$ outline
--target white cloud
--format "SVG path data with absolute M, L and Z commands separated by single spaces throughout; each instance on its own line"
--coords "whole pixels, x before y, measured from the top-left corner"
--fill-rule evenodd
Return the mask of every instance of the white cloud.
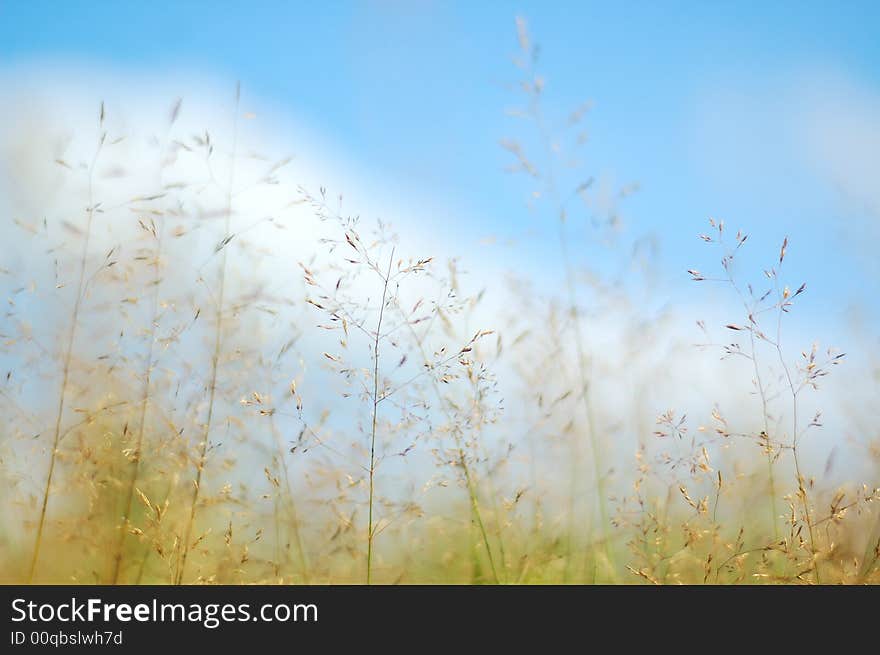
M 29 68 L 10 71 L 1 76 L 9 92 L 0 111 L 0 159 L 8 168 L 0 183 L 6 187 L 4 213 L 33 222 L 45 216 L 54 223 L 82 217 L 85 204 L 80 163 L 89 161 L 94 150 L 98 101 L 105 99 L 109 138 L 127 137 L 101 157 L 96 192 L 107 207 L 159 188 L 157 140 L 164 139 L 170 106 L 178 95 L 185 100 L 173 134 L 182 140 L 209 130 L 217 147 L 214 176 L 226 180 L 231 136 L 232 84 L 194 84 L 189 80 L 161 80 L 83 69 Z M 351 161 L 332 143 L 244 92 L 236 169 L 236 225 L 239 230 L 257 225 L 246 237 L 265 254 L 259 265 L 273 292 L 303 297 L 297 260 L 310 258 L 326 230 L 304 206 L 289 207 L 299 183 L 313 191 L 326 184 L 332 196 L 343 191 L 349 212 L 392 220 L 412 256 L 462 257 L 468 291 L 490 290 L 474 317 L 474 328 L 507 329 L 505 315 L 541 326 L 541 316 L 524 314 L 502 290 L 509 268 L 530 279 L 548 268 L 541 261 L 512 262 L 475 244 L 460 243 L 447 227 L 452 210 L 441 199 L 408 197 L 400 182 L 381 180 Z M 596 398 L 608 426 L 617 425 L 628 440 L 614 442 L 619 456 L 630 456 L 638 432 L 651 431 L 657 413 L 671 406 L 692 415 L 696 424 L 716 400 L 749 427 L 756 423 L 749 374 L 741 369 L 731 379 L 731 366 L 690 347 L 699 338 L 693 327 L 694 319 L 716 317 L 710 324 L 726 321 L 714 306 L 680 306 L 666 322 L 638 321 L 637 309 L 617 303 L 608 310 L 585 319 L 585 334 L 597 353 Z M 852 194 L 877 199 L 868 169 L 877 162 L 877 126 L 871 102 L 841 117 L 841 104 L 830 101 L 824 105 L 806 103 L 796 127 L 806 131 L 803 142 L 825 175 L 850 181 Z M 179 150 L 163 181 L 198 180 L 187 201 L 207 215 L 223 206 L 224 189 L 213 187 L 202 155 Z M 864 370 L 859 367 L 831 382 L 826 404 L 830 423 L 844 432 L 854 429 L 838 411 L 844 397 L 855 398 L 861 394 Z M 204 236 L 179 246 L 176 252 L 190 274 L 209 258 L 221 232 L 216 222 L 204 221 L 191 227 Z M 530 362 L 517 357 L 500 365 L 498 373 L 513 417 L 523 408 L 513 370 Z M 247 181 L 258 179 L 274 162 L 293 154 L 279 185 L 247 189 Z M 107 221 L 94 246 L 104 251 L 134 227 Z M 560 344 L 559 359 L 570 364 L 574 356 L 571 344 Z M 498 429 L 505 439 L 519 433 L 522 427 L 505 423 Z M 42 253 L 34 249 L 32 261 L 22 262 L 34 270 L 42 266 Z M 537 348 L 547 348 L 548 334 L 536 334 Z M 270 215 L 285 231 L 257 221 Z M 637 364 L 628 356 L 637 346 L 643 351 Z M 541 278 L 538 284 L 546 295 L 555 295 Z M 242 286 L 248 282 L 247 270 L 240 269 Z M 76 170 L 71 171 L 56 163 L 59 158 Z M 3 233 L 15 228 L 4 221 Z M 810 343 L 794 334 L 797 344 Z M 259 151 L 266 159 L 248 157 Z M 324 337 L 307 336 L 318 344 Z M 515 335 L 504 333 L 508 345 Z M 255 119 L 242 116 L 253 110 Z M 321 353 L 317 346 L 304 351 Z M 112 220 L 124 220 L 121 211 Z
M 816 197 L 814 188 L 811 195 L 804 195 L 802 185 L 806 180 L 832 193 L 839 193 L 839 203 L 864 214 L 866 210 L 880 216 L 880 90 L 839 71 L 824 69 L 812 69 L 788 74 L 776 73 L 754 78 L 720 77 L 698 99 L 693 121 L 696 155 L 715 183 L 735 186 L 751 194 L 760 194 L 772 201 L 778 197 L 788 202 L 799 194 L 805 201 Z
M 814 84 L 804 85 L 798 95 L 800 108 L 797 124 L 805 155 L 812 166 L 833 185 L 841 190 L 846 200 L 861 209 L 871 212 L 875 220 L 880 220 L 880 91 L 869 88 L 849 78 L 840 75 L 820 77 Z

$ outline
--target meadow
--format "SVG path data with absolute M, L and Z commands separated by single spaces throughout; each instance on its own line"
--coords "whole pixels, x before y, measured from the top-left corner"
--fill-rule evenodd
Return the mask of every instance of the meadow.
M 290 158 L 264 156 L 246 140 L 254 122 L 245 88 L 231 89 L 223 131 L 195 130 L 187 99 L 170 99 L 155 131 L 122 122 L 96 97 L 92 126 L 47 155 L 8 163 L 36 168 L 36 202 L 3 216 L 0 290 L 6 301 L 0 326 L 0 582 L 108 584 L 755 584 L 880 583 L 880 451 L 874 406 L 849 407 L 823 394 L 826 380 L 852 364 L 845 347 L 818 346 L 798 328 L 798 305 L 810 292 L 810 280 L 788 278 L 786 263 L 799 255 L 796 234 L 763 235 L 774 242 L 757 271 L 739 264 L 754 242 L 729 219 L 705 217 L 704 259 L 679 266 L 697 290 L 708 286 L 724 311 L 715 320 L 691 314 L 688 303 L 657 301 L 651 248 L 621 246 L 626 203 L 637 185 L 608 189 L 582 164 L 591 106 L 579 106 L 557 121 L 544 108 L 548 90 L 535 46 L 521 21 L 510 95 L 521 129 L 500 144 L 542 231 L 557 238 L 558 248 L 538 280 L 522 274 L 516 261 L 504 283 L 483 283 L 468 257 L 419 251 L 407 234 L 351 205 L 331 179 L 313 186 L 298 179 Z M 863 431 L 854 439 L 826 432 L 838 414 L 851 414 Z M 613 253 L 614 267 L 590 267 L 594 250 Z

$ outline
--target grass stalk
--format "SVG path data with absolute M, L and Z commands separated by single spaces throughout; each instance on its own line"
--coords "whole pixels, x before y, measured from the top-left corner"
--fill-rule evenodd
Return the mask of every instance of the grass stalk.
M 284 495 L 288 517 L 296 545 L 299 564 L 304 583 L 309 584 L 308 562 L 302 536 L 299 514 L 290 479 L 289 470 L 285 457 L 280 434 L 273 414 L 270 418 L 270 423 L 276 449 L 276 453 L 284 482 Z
M 153 275 L 148 336 L 148 348 L 142 376 L 144 380 L 140 408 L 132 469 L 126 491 L 125 511 L 123 515 L 117 545 L 115 551 L 111 584 L 118 584 L 122 561 L 127 526 L 130 521 L 133 506 L 134 492 L 139 475 L 149 402 L 152 385 L 152 375 L 155 364 L 155 343 L 160 311 L 161 263 L 164 241 L 164 218 L 161 214 L 157 220 L 151 223 L 154 227 L 154 236 L 156 243 L 153 255 Z M 160 160 L 159 188 L 161 193 L 163 164 Z M 165 149 L 160 150 L 160 157 L 164 156 Z
M 134 458 L 126 491 L 125 511 L 122 517 L 122 521 L 115 551 L 111 584 L 118 584 L 123 557 L 124 543 L 133 508 L 134 492 L 139 474 L 148 408 L 150 397 L 154 359 L 154 352 L 159 310 L 159 290 L 161 283 L 161 262 L 163 239 L 163 225 L 161 219 L 157 226 L 156 243 L 153 266 L 154 279 L 152 284 L 150 325 L 148 333 L 149 342 L 143 377 L 144 381 L 139 413 Z
M 541 104 L 542 83 L 531 84 L 530 99 L 530 111 L 546 156 L 547 170 L 543 177 L 546 187 L 546 192 L 554 209 L 556 216 L 560 255 L 567 295 L 567 308 L 572 327 L 577 359 L 577 368 L 580 390 L 579 397 L 583 408 L 591 454 L 599 515 L 600 537 L 610 570 L 614 570 L 615 566 L 608 532 L 609 522 L 603 459 L 591 400 L 590 387 L 591 383 L 577 302 L 577 293 L 574 267 L 570 256 L 565 228 L 566 220 L 566 208 L 558 193 L 554 162 L 557 155 L 544 119 Z M 598 558 L 594 558 L 594 578 L 597 574 Z M 534 79 L 534 71 L 530 66 L 529 71 Z
M 768 492 L 770 500 L 771 522 L 774 540 L 779 540 L 779 534 L 777 521 L 778 517 L 774 468 L 774 456 L 770 439 L 770 428 L 769 423 L 770 417 L 767 391 L 760 370 L 755 333 L 754 317 L 758 309 L 749 305 L 744 294 L 735 280 L 729 269 L 725 269 L 728 281 L 738 296 L 750 320 L 749 326 L 750 350 L 749 357 L 752 363 L 755 377 L 755 382 L 758 388 L 762 409 L 763 433 L 767 442 L 768 484 Z M 743 244 L 739 241 L 737 248 Z
M 479 531 L 483 545 L 486 550 L 495 585 L 500 583 L 492 549 L 482 514 L 476 482 L 465 452 L 463 435 L 457 424 L 452 431 L 454 445 L 466 487 L 472 519 Z M 434 376 L 429 376 L 431 386 L 434 393 L 441 405 L 442 410 L 448 422 L 454 426 L 454 420 L 449 406 L 449 402 L 442 392 Z M 398 303 L 398 308 L 407 326 L 423 360 L 427 367 L 429 362 L 428 354 L 425 349 L 424 341 L 418 334 Z
M 798 497 L 800 498 L 808 531 L 809 544 L 814 564 L 813 570 L 815 582 L 821 585 L 821 578 L 815 532 L 807 491 L 804 485 L 805 478 L 802 473 L 799 454 L 798 409 L 798 393 L 804 387 L 796 385 L 791 373 L 790 368 L 784 357 L 781 344 L 781 333 L 782 317 L 785 311 L 786 296 L 779 289 L 779 271 L 773 277 L 778 303 L 775 349 L 781 366 L 784 373 L 791 398 L 792 416 L 792 454 L 798 486 Z M 788 238 L 783 242 L 778 263 L 781 267 L 784 259 Z
M 222 247 L 215 317 L 215 332 L 211 360 L 211 369 L 208 390 L 208 406 L 205 426 L 199 448 L 196 472 L 190 504 L 190 510 L 184 533 L 184 538 L 181 548 L 181 557 L 175 582 L 181 585 L 185 575 L 188 557 L 191 547 L 190 542 L 195 521 L 203 474 L 209 448 L 210 436 L 214 414 L 219 362 L 222 350 L 224 307 L 228 253 L 228 240 L 230 236 L 233 201 L 233 189 L 235 177 L 235 162 L 238 133 L 238 118 L 240 98 L 240 86 L 236 86 L 231 157 L 226 202 L 224 228 L 224 243 Z
M 394 253 L 392 248 L 386 273 L 383 278 L 383 288 L 382 297 L 373 345 L 373 379 L 370 451 L 369 483 L 368 520 L 368 534 L 366 568 L 366 584 L 370 586 L 372 578 L 372 561 L 374 532 L 373 527 L 374 493 L 375 485 L 375 452 L 378 418 L 378 406 L 381 399 L 379 395 L 379 373 L 380 363 L 379 348 L 381 340 L 381 332 Z
M 57 453 L 61 435 L 61 427 L 67 396 L 73 355 L 86 279 L 85 275 L 92 232 L 92 227 L 95 211 L 93 192 L 94 171 L 107 134 L 103 131 L 104 117 L 104 106 L 102 102 L 100 110 L 99 123 L 99 143 L 88 170 L 86 223 L 79 265 L 77 292 L 72 312 L 62 369 L 62 378 L 57 408 L 49 466 L 46 477 L 34 545 L 27 578 L 27 584 L 31 584 L 37 569 L 53 479 L 57 460 Z

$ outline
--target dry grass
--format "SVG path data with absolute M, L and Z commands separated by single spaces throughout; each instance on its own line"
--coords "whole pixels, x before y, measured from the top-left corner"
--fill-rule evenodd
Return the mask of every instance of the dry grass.
M 867 583 L 880 581 L 880 489 L 854 480 L 830 487 L 814 472 L 804 447 L 823 425 L 813 397 L 824 377 L 845 360 L 840 352 L 787 344 L 785 328 L 807 286 L 785 281 L 788 238 L 753 280 L 735 265 L 748 239 L 713 220 L 702 240 L 721 251 L 717 272 L 688 271 L 696 283 L 728 289 L 732 319 L 716 329 L 701 322 L 704 357 L 721 356 L 743 383 L 730 413 L 706 397 L 686 415 L 665 408 L 665 372 L 678 357 L 696 361 L 688 335 L 665 338 L 671 311 L 650 301 L 651 257 L 613 245 L 622 231 L 621 204 L 635 186 L 607 192 L 578 165 L 588 104 L 558 122 L 548 119 L 537 51 L 521 21 L 515 89 L 523 130 L 501 144 L 512 156 L 511 170 L 525 175 L 532 210 L 558 238 L 558 288 L 536 288 L 529 279 L 513 279 L 510 290 L 475 287 L 459 261 L 436 262 L 429 253 L 415 253 L 382 221 L 363 221 L 323 188 L 311 191 L 283 178 L 287 160 L 265 161 L 241 149 L 238 138 L 244 102 L 236 89 L 230 143 L 178 132 L 181 101 L 173 102 L 152 162 L 129 162 L 155 182 L 132 197 L 101 171 L 125 141 L 111 131 L 101 104 L 93 159 L 86 162 L 55 161 L 73 189 L 68 214 L 53 221 L 24 217 L 7 226 L 41 268 L 31 281 L 2 261 L 6 309 L 0 360 L 8 367 L 0 392 L 5 421 L 0 436 L 0 582 L 163 583 Z M 283 280 L 266 272 L 263 262 L 288 255 L 265 248 L 276 231 L 297 235 L 303 211 L 321 230 L 302 262 L 287 261 Z M 270 217 L 250 214 L 248 198 L 281 187 L 292 191 Z M 859 457 L 880 472 L 880 456 L 868 407 Z M 590 248 L 615 252 L 621 276 L 590 268 Z M 180 179 L 178 163 L 201 166 L 196 179 Z M 608 347 L 609 324 L 618 339 Z

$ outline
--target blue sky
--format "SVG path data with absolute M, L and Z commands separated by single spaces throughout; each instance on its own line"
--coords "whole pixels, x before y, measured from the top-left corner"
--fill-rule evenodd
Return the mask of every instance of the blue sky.
M 524 128 L 503 115 L 517 102 L 507 85 L 517 77 L 509 58 L 516 52 L 515 15 L 524 16 L 542 50 L 541 67 L 548 83 L 548 112 L 560 117 L 588 98 L 596 103 L 588 121 L 591 140 L 585 153 L 588 173 L 608 175 L 619 183 L 638 182 L 642 190 L 623 206 L 631 234 L 658 233 L 662 244 L 661 274 L 675 284 L 687 284 L 686 268 L 710 265 L 695 236 L 713 215 L 752 234 L 756 264 L 771 261 L 783 236 L 790 235 L 792 282 L 809 279 L 812 295 L 804 310 L 816 319 L 842 312 L 855 296 L 854 279 L 871 298 L 880 288 L 876 257 L 865 245 L 880 232 L 872 181 L 878 159 L 862 147 L 880 134 L 880 5 L 871 2 L 827 3 L 422 2 L 306 3 L 280 2 L 32 2 L 0 0 L 0 66 L 65 63 L 138 75 L 187 74 L 225 81 L 241 80 L 243 87 L 331 142 L 373 177 L 388 180 L 389 193 L 408 188 L 415 197 L 432 197 L 452 208 L 448 227 L 472 241 L 491 234 L 519 239 L 518 249 L 501 255 L 538 262 L 554 255 L 554 234 L 525 209 L 523 181 L 502 172 L 507 160 L 497 141 Z

